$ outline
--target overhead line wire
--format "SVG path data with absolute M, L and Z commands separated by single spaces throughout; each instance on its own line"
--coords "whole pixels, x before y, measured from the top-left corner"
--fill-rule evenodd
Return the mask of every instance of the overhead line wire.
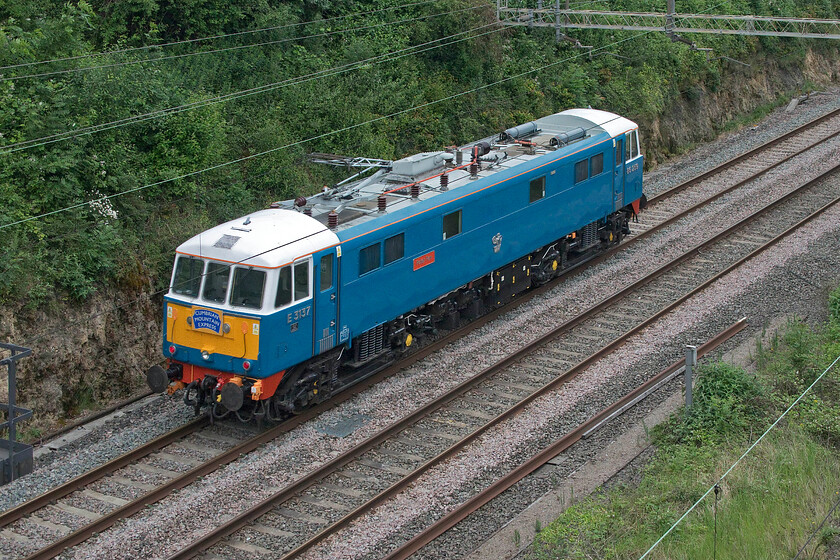
M 222 102 L 274 90 L 289 85 L 295 85 L 319 77 L 336 75 L 371 62 L 387 62 L 402 57 L 395 57 L 379 61 L 379 59 L 444 40 L 501 23 L 495 22 L 490 24 L 423 43 L 351 63 L 329 69 L 320 70 L 310 74 L 284 80 L 186 104 L 179 106 L 171 107 L 82 128 L 0 146 L 0 156 L 31 148 L 50 144 L 60 141 L 116 128 L 139 122 L 144 122 L 151 119 L 201 107 L 217 102 Z M 472 7 L 427 17 L 432 17 L 481 8 L 486 6 L 478 5 Z M 584 5 L 597 3 L 597 0 L 578 3 Z M 418 54 L 432 49 L 430 47 L 410 54 Z M 485 33 L 470 38 L 473 38 L 489 34 Z M 451 45 L 458 41 L 436 47 Z
M 178 106 L 166 108 L 105 123 L 90 126 L 75 130 L 62 132 L 39 138 L 0 146 L 0 155 L 5 155 L 28 149 L 117 128 L 214 104 L 272 91 L 285 87 L 298 85 L 315 79 L 337 75 L 371 63 L 382 63 L 413 55 L 504 30 L 504 27 L 488 32 L 467 37 L 432 47 L 432 44 L 451 39 L 499 24 L 499 21 L 416 45 L 411 46 L 340 66 L 321 70 L 308 74 L 227 94 L 201 100 Z M 421 47 L 429 47 L 416 50 Z
M 172 46 L 200 42 L 277 30 L 312 24 L 324 23 L 340 19 L 363 16 L 433 3 L 441 0 L 425 0 L 412 3 L 364 12 L 360 12 L 316 20 L 312 20 L 257 29 L 230 33 L 158 44 L 107 51 L 54 59 L 15 64 L 0 67 L 0 71 L 17 68 L 83 59 L 99 56 L 105 56 Z
M 385 22 L 340 30 L 319 33 L 298 37 L 294 37 L 235 46 L 160 57 L 83 67 L 53 71 L 41 73 L 6 77 L 0 75 L 0 81 L 12 81 L 30 78 L 37 78 L 102 69 L 121 67 L 146 63 L 153 63 L 182 58 L 253 48 L 321 37 L 325 37 L 355 31 L 363 31 L 380 27 L 429 19 L 487 7 L 486 5 L 477 5 L 468 8 L 464 8 L 436 14 L 431 14 L 403 20 Z
M 78 203 L 70 206 L 0 225 L 0 230 L 67 211 L 84 206 L 101 202 L 164 184 L 191 177 L 280 151 L 286 149 L 375 123 L 481 91 L 570 61 L 584 56 L 588 56 L 588 52 L 574 55 L 558 61 L 529 70 L 480 86 L 372 119 L 313 136 L 305 139 L 285 144 L 280 146 L 191 172 L 164 179 L 89 201 Z M 626 38 L 595 49 L 590 52 L 607 48 L 654 32 L 650 31 Z

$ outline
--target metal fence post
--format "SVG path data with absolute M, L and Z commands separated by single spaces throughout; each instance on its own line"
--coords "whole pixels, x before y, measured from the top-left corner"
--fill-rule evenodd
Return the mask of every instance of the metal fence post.
M 0 367 L 6 366 L 8 371 L 8 393 L 9 403 L 0 403 L 0 411 L 5 412 L 5 421 L 0 422 L 0 433 L 7 430 L 8 438 L 0 438 L 0 485 L 8 483 L 15 479 L 32 472 L 33 468 L 33 450 L 31 445 L 23 444 L 16 441 L 18 423 L 31 417 L 32 411 L 17 406 L 16 399 L 16 365 L 18 360 L 32 354 L 31 349 L 6 343 L 0 343 L 0 349 L 11 351 L 10 356 L 0 361 Z
M 693 369 L 697 362 L 697 346 L 687 345 L 686 347 L 685 370 L 685 405 L 686 413 L 688 413 L 692 405 Z

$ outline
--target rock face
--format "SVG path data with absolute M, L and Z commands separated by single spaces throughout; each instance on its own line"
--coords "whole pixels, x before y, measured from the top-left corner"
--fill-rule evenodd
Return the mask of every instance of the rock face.
M 82 305 L 56 301 L 47 308 L 35 310 L 11 306 L 0 309 L 0 339 L 33 348 L 34 355 L 21 361 L 18 370 L 18 403 L 35 411 L 34 428 L 51 429 L 85 409 L 119 399 L 145 388 L 145 370 L 151 365 L 162 361 L 160 348 L 162 315 L 160 296 L 149 296 L 150 289 L 138 287 L 123 292 L 115 288 L 103 288 Z M 692 145 L 715 138 L 726 123 L 761 107 L 779 105 L 781 97 L 840 82 L 840 57 L 826 50 L 820 53 L 808 51 L 802 63 L 781 63 L 769 57 L 753 59 L 751 68 L 728 62 L 720 83 L 714 90 L 698 85 L 671 102 L 663 114 L 652 120 L 640 122 L 646 159 L 652 165 L 687 149 Z M 6 401 L 5 371 L 0 371 L 0 401 Z
M 646 162 L 654 165 L 699 143 L 714 139 L 728 122 L 753 112 L 758 108 L 775 106 L 781 101 L 780 97 L 802 93 L 814 88 L 818 89 L 840 81 L 840 57 L 807 50 L 803 63 L 782 63 L 768 56 L 752 58 L 750 68 L 733 62 L 727 63 L 719 85 L 713 91 L 702 85 L 693 87 L 679 98 L 670 102 L 663 114 L 653 120 L 640 122 Z
M 123 398 L 143 388 L 145 381 L 144 370 L 160 360 L 160 305 L 145 294 L 121 293 L 114 289 L 103 288 L 82 305 L 57 302 L 44 309 L 0 308 L 0 336 L 3 340 L 33 348 L 33 355 L 20 361 L 17 372 L 18 404 L 36 411 L 32 427 L 49 430 L 85 409 Z M 5 371 L 2 371 L 2 393 L 0 400 L 6 401 Z

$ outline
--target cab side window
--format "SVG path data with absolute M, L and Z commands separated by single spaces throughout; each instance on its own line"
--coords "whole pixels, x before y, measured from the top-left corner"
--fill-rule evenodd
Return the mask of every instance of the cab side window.
M 638 142 L 638 131 L 636 130 L 625 133 L 625 151 L 627 160 L 633 159 L 639 155 Z
M 292 300 L 292 271 L 291 266 L 284 266 L 279 271 L 277 291 L 275 301 L 275 307 L 278 308 L 289 304 Z
M 309 267 L 309 260 L 307 260 L 294 265 L 294 301 L 299 301 L 310 296 Z
M 332 287 L 333 283 L 333 254 L 327 254 L 322 257 L 320 261 L 320 290 L 323 291 Z

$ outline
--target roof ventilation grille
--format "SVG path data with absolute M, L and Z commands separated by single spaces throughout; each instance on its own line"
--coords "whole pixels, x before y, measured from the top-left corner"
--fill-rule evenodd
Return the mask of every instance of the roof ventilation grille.
M 214 247 L 224 249 L 231 249 L 241 237 L 224 234 L 221 238 L 220 237 L 214 245 Z

